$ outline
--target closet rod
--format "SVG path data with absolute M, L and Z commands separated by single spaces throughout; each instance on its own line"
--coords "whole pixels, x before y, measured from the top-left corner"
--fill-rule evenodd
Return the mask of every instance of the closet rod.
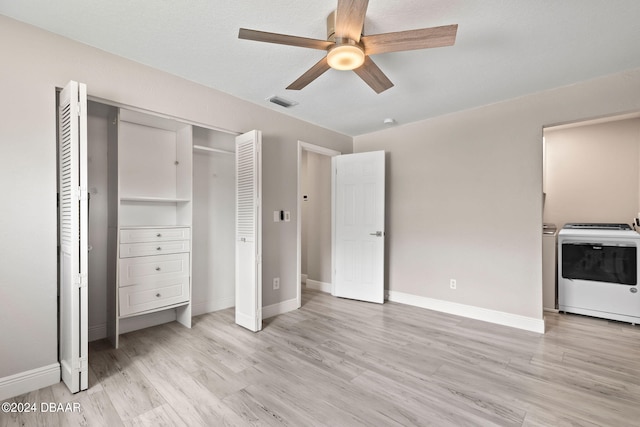
M 220 153 L 224 154 L 235 155 L 235 153 L 236 152 L 219 149 L 207 147 L 205 146 L 195 145 L 194 144 L 193 149 L 199 151 L 211 152 Z

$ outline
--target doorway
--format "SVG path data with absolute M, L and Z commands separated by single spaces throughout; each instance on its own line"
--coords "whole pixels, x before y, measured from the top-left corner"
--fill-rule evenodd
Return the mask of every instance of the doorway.
M 342 154 L 337 151 L 316 145 L 298 141 L 298 164 L 297 212 L 299 212 L 299 220 L 297 226 L 297 275 L 298 279 L 297 294 L 297 305 L 301 307 L 301 294 L 303 280 L 307 287 L 332 294 L 333 256 L 332 246 L 333 226 L 332 202 L 333 196 L 332 163 L 330 158 Z
M 575 122 L 543 128 L 543 221 L 544 225 L 542 254 L 543 292 L 543 310 L 557 313 L 557 233 L 566 223 L 624 223 L 632 225 L 640 215 L 640 112 Z

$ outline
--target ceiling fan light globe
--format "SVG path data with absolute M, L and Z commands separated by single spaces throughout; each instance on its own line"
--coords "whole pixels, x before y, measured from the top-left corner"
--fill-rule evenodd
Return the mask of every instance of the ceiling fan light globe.
M 337 45 L 330 50 L 327 55 L 327 61 L 330 67 L 337 70 L 352 70 L 358 68 L 364 63 L 365 57 L 364 51 L 359 46 L 351 44 L 345 44 L 341 45 Z

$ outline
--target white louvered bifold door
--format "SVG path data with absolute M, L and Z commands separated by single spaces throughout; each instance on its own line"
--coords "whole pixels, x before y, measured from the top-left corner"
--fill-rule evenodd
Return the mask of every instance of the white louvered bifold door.
M 262 292 L 261 231 L 261 132 L 255 130 L 236 137 L 236 286 L 235 319 L 237 324 L 255 332 L 262 329 Z
M 60 271 L 59 321 L 60 333 L 60 359 L 62 379 L 72 393 L 88 389 L 88 312 L 87 308 L 88 248 L 87 154 L 86 109 L 86 85 L 71 81 L 62 91 L 59 96 L 59 149 Z

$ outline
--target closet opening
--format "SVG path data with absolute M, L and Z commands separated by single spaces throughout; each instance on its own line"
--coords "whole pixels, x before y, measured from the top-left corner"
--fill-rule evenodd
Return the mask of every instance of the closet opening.
M 121 315 L 114 289 L 116 282 L 117 223 L 113 221 L 120 211 L 121 226 L 185 226 L 190 229 L 190 244 L 188 261 L 190 270 L 188 303 L 191 311 L 189 317 L 235 306 L 235 137 L 238 133 L 215 129 L 153 114 L 95 99 L 89 99 L 87 103 L 87 161 L 89 212 L 88 231 L 88 341 L 96 341 L 114 334 L 114 323 L 118 322 L 118 334 L 176 320 L 182 303 L 172 304 L 177 307 L 164 310 L 142 310 L 141 314 L 129 317 Z M 143 142 L 131 142 L 126 150 L 117 150 L 119 112 L 126 111 L 140 119 L 133 132 L 151 131 L 152 136 Z M 162 185 L 157 186 L 159 180 L 146 180 L 144 171 L 166 154 L 170 157 L 179 155 L 174 150 L 182 150 L 179 161 L 183 169 L 176 166 L 178 175 L 163 175 Z M 118 176 L 118 155 L 122 156 L 123 152 L 141 157 L 131 163 L 136 167 L 123 180 L 134 186 L 136 191 L 150 190 L 152 195 L 145 200 L 142 194 L 118 194 L 118 186 L 122 186 L 122 176 Z M 182 148 L 176 148 L 172 133 L 182 132 L 187 141 Z M 157 138 L 168 138 L 163 147 L 156 147 Z M 172 251 L 183 253 L 177 246 Z M 166 130 L 172 127 L 176 132 Z
M 193 316 L 235 306 L 235 135 L 200 127 L 194 125 L 193 132 L 193 234 L 192 238 L 193 268 Z
M 342 153 L 316 145 L 298 141 L 298 201 L 297 206 L 300 218 L 298 225 L 298 262 L 297 267 L 300 280 L 297 294 L 299 307 L 302 304 L 301 297 L 302 286 L 328 293 L 332 293 L 333 259 L 332 247 L 333 225 L 332 201 L 333 197 L 332 162 L 332 157 Z

